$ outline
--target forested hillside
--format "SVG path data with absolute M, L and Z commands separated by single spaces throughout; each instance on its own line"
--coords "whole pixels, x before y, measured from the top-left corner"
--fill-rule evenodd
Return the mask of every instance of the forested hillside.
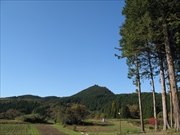
M 76 94 L 69 97 L 63 98 L 62 97 L 61 101 L 66 104 L 67 103 L 71 103 L 82 104 L 86 106 L 86 107 L 92 111 L 99 111 L 103 108 L 104 108 L 107 103 L 108 102 L 112 101 L 115 97 L 115 94 L 105 87 L 101 87 L 97 85 L 93 85 L 95 86 L 92 86 Z
M 55 97 L 57 96 L 42 97 L 30 95 L 26 95 L 14 97 L 1 98 L 0 107 L 0 118 L 13 119 L 18 116 L 32 114 L 38 114 L 42 116 L 45 120 L 52 119 L 56 120 L 61 118 L 62 111 L 69 109 L 74 109 L 74 107 L 79 107 L 87 110 L 89 117 L 94 117 L 99 118 L 103 117 L 114 118 L 118 118 L 118 112 L 121 111 L 122 117 L 127 118 L 139 118 L 138 97 L 138 93 L 122 94 L 115 94 L 105 87 L 97 86 L 99 85 L 95 85 L 83 90 L 76 94 L 68 97 Z M 153 117 L 153 96 L 151 92 L 147 93 L 142 93 L 142 100 L 143 112 L 144 118 L 149 118 Z M 157 104 L 156 108 L 159 115 L 161 118 L 162 110 L 162 104 L 161 93 L 156 93 Z M 168 105 L 168 113 L 169 111 L 169 95 L 167 99 Z M 76 106 L 80 104 L 82 106 Z

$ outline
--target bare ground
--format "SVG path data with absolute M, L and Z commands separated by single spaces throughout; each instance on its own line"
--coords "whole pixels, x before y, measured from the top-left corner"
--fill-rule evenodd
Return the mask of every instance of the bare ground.
M 55 128 L 50 125 L 44 124 L 35 124 L 35 126 L 41 134 L 42 135 L 69 135 L 67 134 L 62 132 Z

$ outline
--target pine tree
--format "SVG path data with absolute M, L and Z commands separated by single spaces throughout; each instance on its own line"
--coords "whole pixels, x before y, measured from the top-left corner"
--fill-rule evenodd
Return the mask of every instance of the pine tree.
M 136 0 L 132 1 L 130 0 L 126 0 L 126 4 L 122 12 L 126 19 L 124 24 L 120 28 L 120 34 L 122 37 L 120 41 L 120 46 L 119 50 L 122 52 L 121 57 L 126 57 L 128 60 L 129 66 L 128 64 L 129 70 L 129 76 L 136 76 L 135 70 L 137 74 L 137 67 L 139 74 L 139 81 L 143 74 L 139 72 L 144 67 L 143 60 L 143 55 L 147 48 L 151 50 L 152 54 L 158 53 L 159 48 L 163 48 L 164 52 L 160 54 L 167 60 L 162 59 L 158 61 L 164 60 L 158 63 L 164 63 L 165 60 L 168 66 L 168 71 L 169 81 L 171 89 L 172 94 L 174 115 L 175 125 L 176 130 L 180 130 L 180 110 L 179 105 L 177 81 L 178 81 L 178 74 L 180 71 L 177 65 L 180 63 L 180 51 L 179 47 L 180 41 L 180 31 L 179 33 L 180 25 L 180 4 L 179 0 L 169 0 L 165 1 L 161 0 L 162 1 L 154 0 Z M 162 95 L 163 105 L 164 116 L 166 113 L 167 110 L 165 105 L 166 101 L 165 90 L 164 84 L 163 68 L 162 64 L 159 64 L 161 73 Z M 135 58 L 135 54 L 139 62 L 137 66 L 132 60 L 133 56 Z M 165 115 L 164 117 L 164 124 L 168 127 L 167 119 Z M 151 44 L 151 46 L 146 46 L 147 44 Z M 175 53 L 172 53 L 173 48 Z M 137 81 L 133 82 L 137 84 Z M 155 112 L 154 114 L 155 118 L 156 116 Z M 163 130 L 166 130 L 165 126 Z M 154 104 L 155 107 L 155 101 Z

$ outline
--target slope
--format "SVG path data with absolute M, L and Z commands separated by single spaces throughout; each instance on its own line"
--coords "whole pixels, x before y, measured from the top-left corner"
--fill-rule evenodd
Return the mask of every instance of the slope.
M 88 88 L 83 90 L 76 94 L 69 97 L 62 98 L 61 101 L 64 103 L 74 103 L 81 104 L 85 105 L 88 109 L 93 110 L 100 110 L 108 103 L 106 102 L 112 101 L 112 100 L 115 96 L 115 94 L 105 87 L 97 86 L 99 85 L 96 85 L 92 86 Z

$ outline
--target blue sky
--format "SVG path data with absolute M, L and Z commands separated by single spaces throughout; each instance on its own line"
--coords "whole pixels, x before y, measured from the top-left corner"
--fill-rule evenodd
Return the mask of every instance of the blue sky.
M 70 96 L 78 92 L 95 84 L 106 87 L 116 94 L 125 93 L 131 93 L 135 91 L 136 87 L 132 85 L 132 80 L 127 79 L 127 68 L 125 59 L 119 60 L 113 55 L 119 52 L 113 48 L 120 46 L 119 45 L 120 36 L 119 33 L 119 26 L 121 26 L 125 19 L 121 12 L 124 5 L 124 1 L 118 1 L 1 1 L 1 97 L 15 96 L 27 94 L 42 96 L 60 96 L 58 97 Z M 149 84 L 143 83 L 142 91 L 150 91 L 151 88 Z M 156 91 L 160 92 L 160 88 Z

